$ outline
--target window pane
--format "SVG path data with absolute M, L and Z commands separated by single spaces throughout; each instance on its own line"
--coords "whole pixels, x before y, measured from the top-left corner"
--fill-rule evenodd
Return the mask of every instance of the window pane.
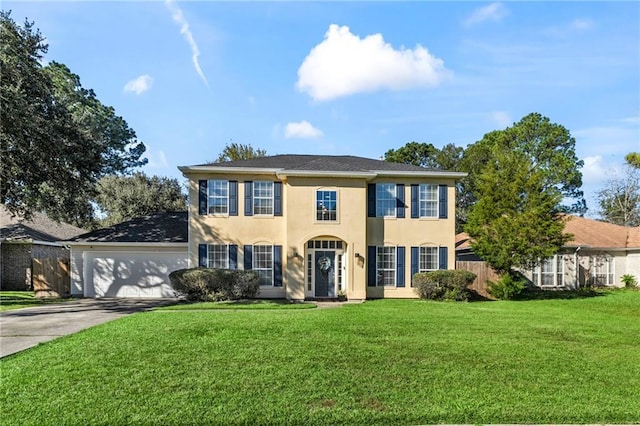
M 226 245 L 208 245 L 208 267 L 218 269 L 228 269 L 228 249 Z
M 437 217 L 438 213 L 438 186 L 434 184 L 420 184 L 419 189 L 419 213 L 420 217 Z
M 260 286 L 273 286 L 273 250 L 271 245 L 253 245 L 253 269 L 258 273 L 259 279 Z
M 396 216 L 396 184 L 376 184 L 376 217 L 392 216 Z
M 273 181 L 255 181 L 253 185 L 254 214 L 255 215 L 269 215 L 273 214 Z
M 419 271 L 421 272 L 437 270 L 439 266 L 438 261 L 438 247 L 420 247 Z
M 228 181 L 224 180 L 208 180 L 208 212 L 211 214 L 224 214 L 228 213 Z
M 333 221 L 337 220 L 337 198 L 336 191 L 316 191 L 316 213 L 318 221 Z
M 377 247 L 377 286 L 395 286 L 396 272 L 396 247 Z

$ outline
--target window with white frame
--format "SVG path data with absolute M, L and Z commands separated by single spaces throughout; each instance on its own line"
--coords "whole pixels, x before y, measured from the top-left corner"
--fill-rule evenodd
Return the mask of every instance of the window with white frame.
M 396 215 L 397 201 L 396 184 L 380 183 L 376 185 L 376 216 L 381 217 L 390 216 L 395 217 Z
M 272 181 L 255 181 L 253 184 L 253 197 L 254 209 L 253 211 L 254 215 L 273 215 L 274 196 L 273 183 Z
M 532 274 L 532 281 L 536 286 L 553 287 L 560 287 L 564 286 L 564 257 L 561 255 L 557 255 L 543 260 L 540 265 L 534 267 Z
M 337 191 L 318 190 L 316 193 L 316 217 L 317 221 L 337 221 Z
M 229 269 L 229 257 L 228 255 L 229 251 L 227 245 L 221 245 L 209 244 L 207 252 L 207 264 L 208 268 L 221 269 Z
M 229 188 L 229 184 L 227 180 L 209 180 L 207 185 L 208 195 L 208 214 L 228 214 Z
M 376 248 L 377 253 L 376 286 L 396 286 L 396 247 L 385 246 Z
M 437 270 L 439 269 L 438 255 L 439 249 L 438 247 L 420 247 L 419 252 L 419 272 L 425 272 Z
M 592 285 L 600 286 L 613 285 L 614 283 L 614 272 L 613 257 L 606 255 L 601 256 L 593 256 L 591 260 L 593 267 L 592 281 Z
M 432 184 L 419 184 L 419 217 L 430 217 L 434 218 L 438 217 L 438 185 Z
M 273 271 L 273 245 L 253 245 L 253 264 L 252 269 L 258 273 L 260 286 L 273 286 L 274 282 Z

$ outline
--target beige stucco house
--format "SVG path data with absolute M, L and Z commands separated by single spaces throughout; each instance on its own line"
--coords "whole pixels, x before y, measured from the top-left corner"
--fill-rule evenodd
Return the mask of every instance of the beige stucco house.
M 411 276 L 418 271 L 455 268 L 455 181 L 466 174 L 349 156 L 278 155 L 231 162 L 179 167 L 190 183 L 189 230 L 189 267 L 255 269 L 261 277 L 260 297 L 299 300 L 345 296 L 350 299 L 417 297 L 411 286 Z

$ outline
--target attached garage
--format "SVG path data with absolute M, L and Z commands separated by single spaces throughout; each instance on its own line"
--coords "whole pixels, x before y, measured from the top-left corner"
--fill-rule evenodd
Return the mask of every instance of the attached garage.
M 165 213 L 139 218 L 83 235 L 68 243 L 71 249 L 71 294 L 82 297 L 97 298 L 162 298 L 175 296 L 168 276 L 172 271 L 188 267 L 188 228 L 186 211 L 177 213 Z

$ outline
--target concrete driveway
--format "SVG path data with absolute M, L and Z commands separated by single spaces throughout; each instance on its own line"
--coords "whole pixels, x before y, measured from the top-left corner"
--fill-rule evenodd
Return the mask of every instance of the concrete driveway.
M 0 358 L 18 352 L 64 335 L 72 334 L 89 327 L 116 319 L 130 314 L 176 303 L 175 299 L 80 299 L 57 304 L 49 304 L 41 306 L 0 312 Z

